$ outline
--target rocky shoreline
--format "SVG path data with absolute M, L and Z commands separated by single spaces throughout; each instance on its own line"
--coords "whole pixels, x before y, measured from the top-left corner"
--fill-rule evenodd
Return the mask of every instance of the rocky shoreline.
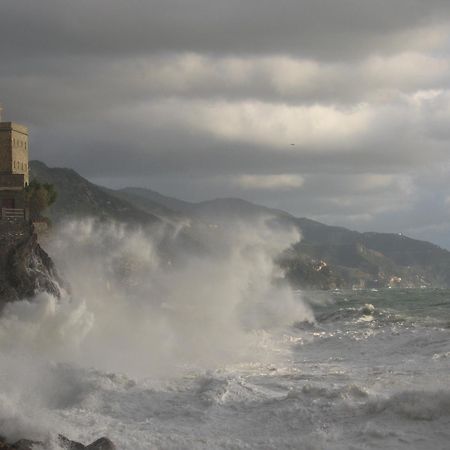
M 67 286 L 59 276 L 51 257 L 40 247 L 33 225 L 25 222 L 0 221 L 0 314 L 6 303 L 23 300 L 31 299 L 36 295 L 43 292 L 49 293 L 57 298 L 61 298 L 62 290 L 68 290 Z M 71 440 L 59 434 L 55 443 L 61 448 L 69 450 L 116 450 L 115 446 L 108 438 L 103 437 L 86 446 L 78 442 Z M 11 444 L 4 438 L 0 436 L 0 450 L 48 450 L 48 444 L 41 442 L 23 439 Z
M 64 284 L 57 272 L 54 264 L 50 257 L 39 245 L 37 236 L 32 225 L 25 222 L 16 222 L 0 221 L 0 310 L 6 303 L 31 298 L 42 292 L 46 292 L 58 298 L 61 296 L 61 289 Z
M 115 445 L 107 438 L 103 437 L 86 446 L 78 442 L 70 440 L 60 434 L 57 439 L 57 444 L 62 448 L 69 450 L 116 450 Z M 4 438 L 0 437 L 0 450 L 46 450 L 46 443 L 22 439 L 12 444 L 8 444 Z

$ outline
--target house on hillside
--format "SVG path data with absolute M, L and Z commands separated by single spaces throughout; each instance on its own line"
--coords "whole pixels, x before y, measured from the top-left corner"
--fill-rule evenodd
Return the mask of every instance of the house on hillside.
M 24 188 L 29 184 L 29 155 L 28 130 L 25 126 L 12 122 L 2 122 L 0 118 L 0 204 L 1 220 L 10 219 L 27 219 L 28 214 L 24 196 Z

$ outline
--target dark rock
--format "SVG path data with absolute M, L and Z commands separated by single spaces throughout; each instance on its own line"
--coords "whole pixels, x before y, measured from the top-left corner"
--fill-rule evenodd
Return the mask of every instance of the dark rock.
M 0 437 L 0 450 L 10 450 L 11 448 L 11 446 L 7 444 L 4 438 L 2 437 Z
M 40 292 L 46 292 L 59 298 L 61 294 L 60 286 L 64 284 L 58 275 L 53 262 L 49 256 L 40 246 L 32 225 L 25 223 L 0 221 L 0 310 L 8 302 L 31 298 Z
M 58 444 L 65 449 L 70 450 L 83 450 L 87 448 L 82 444 L 78 442 L 69 440 L 69 439 L 62 435 L 58 435 Z
M 105 437 L 102 437 L 86 447 L 87 450 L 116 450 L 116 446 L 109 439 Z
M 24 450 L 33 450 L 33 447 L 38 444 L 42 444 L 39 442 L 33 441 L 25 439 L 21 439 L 9 447 L 5 447 L 5 449 Z
M 116 450 L 116 446 L 106 437 L 102 437 L 91 444 L 87 446 L 75 441 L 70 440 L 62 435 L 58 435 L 58 444 L 63 448 L 67 450 Z M 45 444 L 41 442 L 22 439 L 13 444 L 8 444 L 4 438 L 0 437 L 0 450 L 34 450 L 38 445 L 45 449 Z

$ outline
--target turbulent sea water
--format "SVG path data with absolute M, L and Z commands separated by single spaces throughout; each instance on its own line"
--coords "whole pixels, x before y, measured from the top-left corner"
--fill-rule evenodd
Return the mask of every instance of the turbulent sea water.
M 448 449 L 450 436 L 450 291 L 434 290 L 380 290 L 305 294 L 313 304 L 316 324 L 299 323 L 273 333 L 259 331 L 255 337 L 259 353 L 245 361 L 211 369 L 188 367 L 175 376 L 133 378 L 124 374 L 107 372 L 61 363 L 35 369 L 42 375 L 38 393 L 33 383 L 29 391 L 17 390 L 18 382 L 11 376 L 29 378 L 16 365 L 13 374 L 3 368 L 1 381 L 2 411 L 2 427 L 17 426 L 17 421 L 22 421 L 20 432 L 49 424 L 73 438 L 88 441 L 100 434 L 109 435 L 121 449 L 401 449 Z M 27 360 L 25 370 L 34 371 Z M 264 363 L 258 361 L 265 352 Z
M 50 249 L 74 287 L 71 298 L 58 301 L 47 296 L 11 305 L 0 320 L 0 433 L 12 440 L 24 437 L 46 440 L 46 450 L 58 448 L 51 441 L 57 432 L 86 444 L 105 434 L 123 450 L 184 449 L 448 449 L 450 445 L 450 291 L 430 289 L 295 293 L 267 281 L 274 266 L 266 256 L 266 239 L 255 241 L 253 232 L 241 244 L 212 261 L 193 260 L 165 277 L 155 262 L 151 245 L 139 234 L 130 237 L 116 229 L 96 233 L 92 227 L 81 240 L 79 228 L 75 234 L 72 229 Z M 130 252 L 141 255 L 138 266 L 124 288 L 123 275 L 115 284 L 117 265 Z M 68 253 L 68 236 L 78 236 Z

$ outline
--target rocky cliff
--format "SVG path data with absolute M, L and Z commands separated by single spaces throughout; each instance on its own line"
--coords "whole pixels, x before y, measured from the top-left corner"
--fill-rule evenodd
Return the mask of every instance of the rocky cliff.
M 46 292 L 60 298 L 63 289 L 67 289 L 58 275 L 54 264 L 51 258 L 41 247 L 38 242 L 37 236 L 32 225 L 24 222 L 14 222 L 0 221 L 0 313 L 6 303 L 24 299 L 31 299 L 38 293 Z M 57 439 L 58 446 L 70 450 L 115 450 L 116 448 L 110 440 L 104 437 L 86 446 L 78 442 L 70 440 L 60 435 Z M 22 450 L 45 449 L 50 447 L 45 443 L 23 439 L 13 443 L 9 443 L 0 435 L 0 450 Z
M 61 448 L 69 450 L 116 450 L 115 446 L 109 439 L 104 437 L 97 440 L 91 444 L 86 446 L 78 442 L 69 440 L 65 436 L 58 436 L 56 444 Z M 32 441 L 24 439 L 20 440 L 13 444 L 8 444 L 4 438 L 0 437 L 0 450 L 44 450 L 47 446 L 47 444 L 40 442 Z
M 14 222 L 0 221 L 0 311 L 7 302 L 31 298 L 38 293 L 45 292 L 60 297 L 62 282 L 49 255 L 40 247 L 32 225 L 20 222 Z
M 58 199 L 49 209 L 48 213 L 54 223 L 72 217 L 92 217 L 139 225 L 161 221 L 175 225 L 189 222 L 189 229 L 183 228 L 183 235 L 190 248 L 201 248 L 205 225 L 211 232 L 210 224 L 216 226 L 231 220 L 250 223 L 263 217 L 272 217 L 277 224 L 298 229 L 303 239 L 286 253 L 280 263 L 286 271 L 287 277 L 295 288 L 315 288 L 324 289 L 362 287 L 370 288 L 397 287 L 404 288 L 423 287 L 450 288 L 450 252 L 431 243 L 412 239 L 399 233 L 362 233 L 341 227 L 331 226 L 305 218 L 299 218 L 282 211 L 247 202 L 241 199 L 225 198 L 196 203 L 192 203 L 165 196 L 151 190 L 140 188 L 128 188 L 116 191 L 95 185 L 69 169 L 50 168 L 40 162 L 30 162 L 31 176 L 40 182 L 53 184 L 58 192 Z

